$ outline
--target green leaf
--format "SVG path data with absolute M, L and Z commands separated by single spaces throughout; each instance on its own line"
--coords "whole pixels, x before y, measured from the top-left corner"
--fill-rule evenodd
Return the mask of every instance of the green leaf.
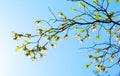
M 99 40 L 100 38 L 99 34 L 98 36 L 95 37 L 95 40 Z
M 118 4 L 119 0 L 114 0 L 116 4 L 117 2 Z
M 15 50 L 17 51 L 15 52 L 18 52 L 20 48 L 19 46 L 16 46 Z

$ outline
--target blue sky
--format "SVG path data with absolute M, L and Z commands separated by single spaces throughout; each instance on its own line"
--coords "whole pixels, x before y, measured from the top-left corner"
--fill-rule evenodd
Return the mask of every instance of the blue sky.
M 82 51 L 78 50 L 79 46 L 79 43 L 76 41 L 78 40 L 70 39 L 67 41 L 63 40 L 63 42 L 58 43 L 58 46 L 54 49 L 49 49 L 46 55 L 43 59 L 39 59 L 37 62 L 33 61 L 26 57 L 22 51 L 16 53 L 15 50 L 15 46 L 20 44 L 19 43 L 19 42 L 14 41 L 11 39 L 12 35 L 12 31 L 14 31 L 20 33 L 26 33 L 28 32 L 33 33 L 36 28 L 38 28 L 39 27 L 35 25 L 35 20 L 39 19 L 43 19 L 47 20 L 52 17 L 53 17 L 49 11 L 48 8 L 49 6 L 53 12 L 57 15 L 59 11 L 62 11 L 69 16 L 70 9 L 72 6 L 73 8 L 76 3 L 74 3 L 64 0 L 55 0 L 57 1 L 49 0 L 0 0 L 0 44 L 1 49 L 0 50 L 0 76 L 94 76 L 94 75 L 90 69 L 86 69 L 84 66 L 85 63 L 88 63 L 87 57 L 86 59 L 87 53 L 85 52 L 80 52 Z M 74 41 L 74 45 L 73 43 Z

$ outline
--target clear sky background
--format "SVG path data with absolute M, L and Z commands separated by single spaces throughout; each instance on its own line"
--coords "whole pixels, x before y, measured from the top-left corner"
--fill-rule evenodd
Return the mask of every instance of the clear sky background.
M 16 53 L 15 50 L 16 45 L 19 45 L 19 42 L 14 41 L 11 39 L 12 35 L 12 31 L 14 31 L 20 33 L 28 33 L 26 32 L 34 33 L 35 29 L 39 27 L 35 25 L 35 20 L 40 19 L 48 20 L 49 19 L 53 17 L 48 9 L 49 6 L 54 13 L 55 11 L 55 15 L 57 15 L 59 11 L 62 11 L 69 16 L 72 14 L 70 8 L 75 6 L 76 4 L 77 3 L 73 3 L 66 0 L 22 0 L 0 0 L 0 76 L 94 76 L 90 67 L 90 69 L 86 69 L 84 66 L 84 64 L 89 62 L 90 61 L 86 59 L 87 54 L 86 52 L 82 52 L 77 48 L 81 47 L 77 41 L 78 40 L 70 39 L 67 41 L 63 40 L 63 42 L 58 43 L 58 46 L 54 49 L 49 49 L 46 55 L 43 59 L 39 59 L 36 63 L 36 61 L 32 61 L 28 58 L 26 57 L 22 51 Z

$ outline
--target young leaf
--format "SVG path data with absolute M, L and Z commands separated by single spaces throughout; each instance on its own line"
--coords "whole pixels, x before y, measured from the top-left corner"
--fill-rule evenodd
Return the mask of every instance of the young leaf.
M 110 30 L 105 30 L 105 31 L 109 37 L 110 34 Z
M 61 12 L 59 12 L 58 15 L 60 18 L 63 17 L 63 13 Z
M 111 2 L 111 0 L 106 0 L 109 2 Z
M 95 37 L 95 40 L 99 40 L 100 38 L 99 34 L 98 36 Z
M 106 16 L 104 19 L 105 22 L 109 20 L 110 19 Z
M 116 32 L 119 33 L 120 33 L 120 28 L 116 29 Z
M 80 38 L 78 38 L 79 43 L 83 43 L 83 40 Z
M 90 35 L 86 35 L 85 38 L 87 39 L 91 38 Z
M 66 34 L 64 37 L 64 39 L 68 40 L 66 39 L 68 39 L 68 35 Z
M 16 46 L 15 50 L 17 51 L 15 52 L 18 52 L 20 48 L 19 46 Z
M 114 58 L 113 54 L 112 56 L 109 57 L 109 61 L 112 62 L 113 62 Z
M 120 58 L 118 61 L 118 64 L 120 64 Z
M 78 29 L 78 27 L 76 26 L 74 26 L 74 30 L 77 31 Z
M 119 0 L 114 0 L 116 4 L 117 2 L 118 4 Z
M 99 75 L 97 74 L 101 73 L 97 70 L 95 72 L 95 74 Z
M 98 58 L 94 58 L 93 60 L 94 62 L 98 62 Z
M 96 51 L 100 51 L 100 48 L 96 48 Z
M 102 72 L 106 72 L 107 71 L 105 67 L 103 67 L 100 69 Z
M 41 53 L 39 54 L 40 58 L 43 58 L 44 55 Z
M 51 44 L 51 48 L 55 48 L 57 46 L 55 44 Z
M 88 55 L 87 58 L 92 58 L 93 56 L 92 55 Z
M 81 37 L 79 36 L 81 35 L 76 33 L 73 35 L 77 38 Z
M 82 5 L 82 8 L 85 10 L 87 10 L 87 7 L 84 5 Z
M 108 14 L 111 19 L 115 18 L 114 17 L 114 11 L 110 12 L 109 10 Z
M 95 24 L 95 26 L 100 26 L 102 24 Z
M 102 17 L 97 13 L 99 12 L 95 13 L 94 18 L 96 19 L 100 19 Z
M 56 36 L 53 37 L 53 40 L 58 41 L 60 40 L 60 37 L 56 35 Z
M 34 22 L 38 25 L 40 25 L 42 21 L 41 20 L 37 20 Z
M 99 51 L 95 51 L 94 54 L 99 54 Z
M 93 25 L 91 29 L 92 31 L 93 33 L 96 29 L 95 25 L 94 27 Z
M 85 64 L 84 66 L 87 68 L 91 67 L 90 66 L 90 64 Z
M 76 11 L 76 9 L 75 8 L 71 8 L 72 11 Z
M 80 30 L 80 33 L 82 33 L 86 30 Z
M 98 2 L 98 0 L 92 0 L 96 5 Z
M 80 2 L 76 5 L 81 6 L 82 4 L 82 2 Z

